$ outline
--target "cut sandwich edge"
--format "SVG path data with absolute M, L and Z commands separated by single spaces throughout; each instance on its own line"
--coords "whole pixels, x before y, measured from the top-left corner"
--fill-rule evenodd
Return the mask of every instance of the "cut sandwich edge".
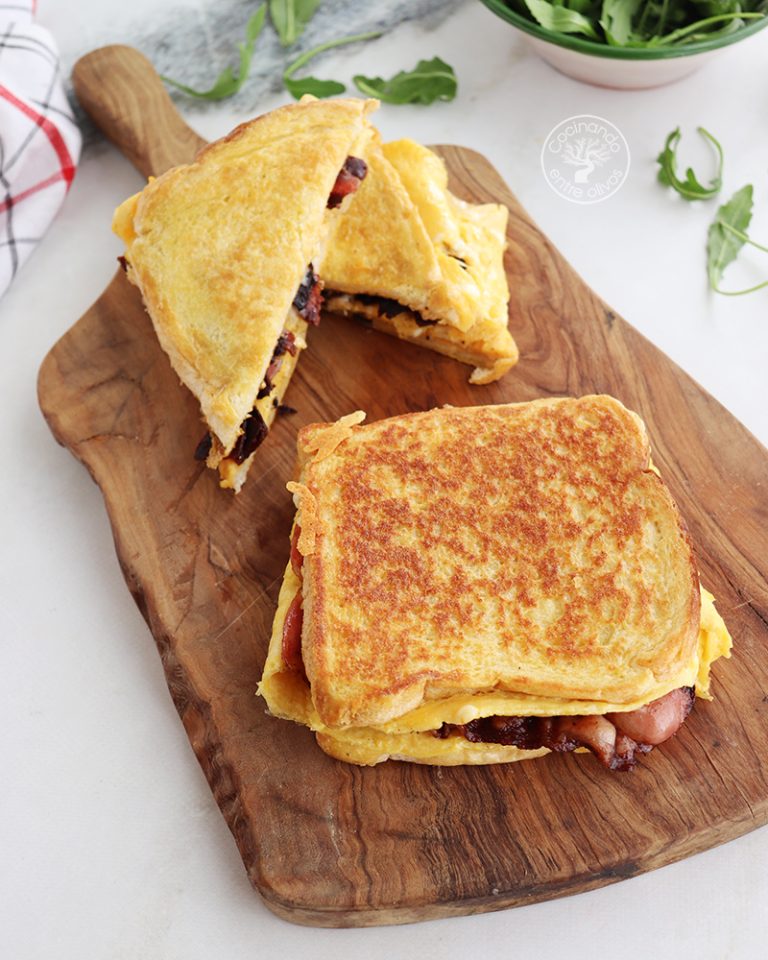
M 376 330 L 417 346 L 421 346 L 474 368 L 469 378 L 469 383 L 481 385 L 494 382 L 506 374 L 520 360 L 518 347 L 507 327 L 489 323 L 480 324 L 463 331 L 447 323 L 424 319 L 420 314 L 397 302 L 373 296 L 328 291 L 323 308 L 328 312 L 358 321 Z

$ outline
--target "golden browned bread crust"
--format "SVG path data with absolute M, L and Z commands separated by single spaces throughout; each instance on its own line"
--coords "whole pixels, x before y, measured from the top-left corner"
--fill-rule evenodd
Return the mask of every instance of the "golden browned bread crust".
M 698 578 L 687 534 L 667 488 L 649 466 L 649 442 L 642 422 L 613 398 L 601 396 L 485 407 L 440 409 L 393 418 L 364 426 L 348 425 L 343 439 L 319 461 L 313 455 L 336 425 L 314 425 L 301 430 L 299 442 L 304 451 L 298 522 L 313 514 L 312 548 L 304 558 L 304 625 L 302 649 L 314 706 L 323 724 L 339 727 L 382 724 L 426 702 L 462 691 L 504 690 L 558 698 L 631 702 L 672 680 L 695 656 L 699 619 Z
M 242 125 L 221 140 L 204 148 L 192 164 L 175 167 L 117 209 L 112 227 L 125 240 L 130 279 L 139 286 L 161 344 L 183 383 L 198 397 L 204 417 L 225 453 L 231 450 L 254 403 L 277 340 L 309 263 L 320 253 L 328 219 L 339 214 L 325 208 L 337 175 L 349 153 L 364 151 L 370 132 L 367 116 L 377 102 L 357 99 L 303 102 L 284 107 Z

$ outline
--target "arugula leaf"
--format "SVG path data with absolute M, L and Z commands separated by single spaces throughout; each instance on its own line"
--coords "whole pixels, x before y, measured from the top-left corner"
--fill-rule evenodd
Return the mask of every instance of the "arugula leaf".
M 266 6 L 262 5 L 249 19 L 246 28 L 245 43 L 237 45 L 241 56 L 237 76 L 234 72 L 232 67 L 227 67 L 220 73 L 212 87 L 205 91 L 198 91 L 166 76 L 161 76 L 162 80 L 189 95 L 197 98 L 215 101 L 224 99 L 233 95 L 240 90 L 249 72 L 256 39 L 260 34 L 264 24 L 266 12 Z
M 374 39 L 380 37 L 382 32 L 370 32 L 370 33 L 354 35 L 326 42 L 315 47 L 305 52 L 285 68 L 283 75 L 283 82 L 287 90 L 296 99 L 300 99 L 303 95 L 309 94 L 322 98 L 345 92 L 346 88 L 344 84 L 330 80 L 323 80 L 313 77 L 294 79 L 294 74 L 316 56 L 329 49 L 339 46 Z
M 734 194 L 732 198 L 718 209 L 716 216 L 708 231 L 707 248 L 707 266 L 709 279 L 712 289 L 717 290 L 724 270 L 736 257 L 746 242 L 722 225 L 726 224 L 742 233 L 748 229 L 752 217 L 753 195 L 753 185 L 747 185 Z
M 718 158 L 717 172 L 707 187 L 698 181 L 692 168 L 688 167 L 683 180 L 678 177 L 676 171 L 676 160 L 677 148 L 682 134 L 678 127 L 667 136 L 662 152 L 656 157 L 660 167 L 658 174 L 659 182 L 674 189 L 685 199 L 690 201 L 710 199 L 716 196 L 722 187 L 723 153 L 720 143 L 704 127 L 698 127 L 697 131 L 713 146 Z
M 320 99 L 331 97 L 345 92 L 346 86 L 338 81 L 321 79 L 311 76 L 296 80 L 284 75 L 283 80 L 287 90 L 297 100 L 306 95 L 311 95 Z
M 720 285 L 725 268 L 736 259 L 744 245 L 748 244 L 768 254 L 768 248 L 751 240 L 746 232 L 751 221 L 753 202 L 753 185 L 746 185 L 734 194 L 732 198 L 718 209 L 715 219 L 709 228 L 707 242 L 707 269 L 710 286 L 715 291 L 724 295 L 735 296 L 746 294 L 768 286 L 768 280 L 746 289 L 735 291 L 721 290 Z
M 269 8 L 270 18 L 279 38 L 281 44 L 285 47 L 292 46 L 300 36 L 319 5 L 320 0 L 269 0 Z
M 430 60 L 421 60 L 412 71 L 401 71 L 388 80 L 377 77 L 365 77 L 357 74 L 353 80 L 358 89 L 365 95 L 378 98 L 383 102 L 391 104 L 405 104 L 418 103 L 427 105 L 439 100 L 450 101 L 455 98 L 457 90 L 457 81 L 453 68 L 439 58 L 435 57 Z
M 602 39 L 593 24 L 592 20 L 577 10 L 558 5 L 554 5 L 546 0 L 524 0 L 526 6 L 536 21 L 545 28 L 557 33 L 574 33 L 581 34 L 598 41 Z
M 618 46 L 625 46 L 634 39 L 634 33 L 632 27 L 633 20 L 644 0 L 604 0 L 599 22 L 604 32 L 608 44 Z

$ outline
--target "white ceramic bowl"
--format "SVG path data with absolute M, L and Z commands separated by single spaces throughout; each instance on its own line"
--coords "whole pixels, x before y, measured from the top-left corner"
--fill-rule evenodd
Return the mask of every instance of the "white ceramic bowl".
M 661 86 L 679 80 L 703 66 L 729 45 L 752 36 L 768 25 L 768 17 L 752 20 L 736 32 L 708 40 L 685 45 L 651 49 L 619 47 L 601 44 L 573 34 L 556 34 L 546 30 L 513 10 L 502 0 L 480 0 L 486 7 L 523 33 L 525 39 L 540 57 L 560 72 L 577 80 L 598 86 L 622 89 L 640 89 Z

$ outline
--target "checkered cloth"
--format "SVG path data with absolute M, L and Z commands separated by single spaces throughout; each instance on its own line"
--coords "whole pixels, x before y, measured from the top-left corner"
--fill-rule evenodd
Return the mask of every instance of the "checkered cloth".
M 58 210 L 72 182 L 80 152 L 81 138 L 62 87 L 58 63 L 58 51 L 49 33 L 33 23 L 35 0 L 18 0 L 14 4 L 0 1 L 0 296 L 5 292 L 21 266 L 45 233 Z

